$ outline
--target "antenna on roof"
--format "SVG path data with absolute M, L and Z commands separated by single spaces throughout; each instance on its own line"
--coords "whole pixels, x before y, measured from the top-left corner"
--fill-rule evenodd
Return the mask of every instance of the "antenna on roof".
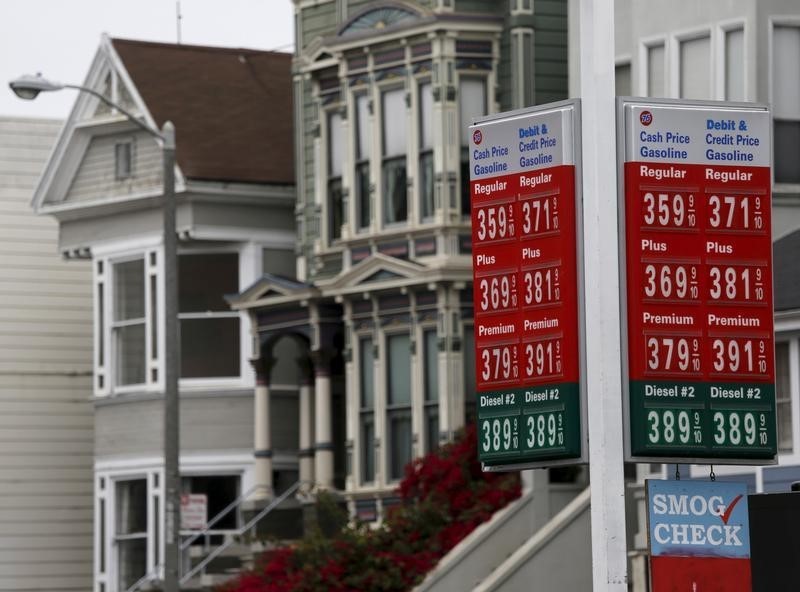
M 177 43 L 181 45 L 181 25 L 182 17 L 180 5 L 180 0 L 176 0 L 176 7 L 177 29 Z

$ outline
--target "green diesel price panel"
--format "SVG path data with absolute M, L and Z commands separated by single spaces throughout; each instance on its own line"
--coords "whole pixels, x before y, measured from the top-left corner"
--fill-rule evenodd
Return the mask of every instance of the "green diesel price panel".
M 665 101 L 641 104 L 623 101 L 624 139 L 624 235 L 627 342 L 627 456 L 635 460 L 654 458 L 733 463 L 771 462 L 776 453 L 771 221 L 769 147 L 769 113 L 764 108 Z
M 581 425 L 577 223 L 575 168 L 572 156 L 574 102 L 555 108 L 537 109 L 505 119 L 499 118 L 479 122 L 471 128 L 471 170 L 473 277 L 479 456 L 486 469 L 538 465 L 584 461 L 584 434 Z

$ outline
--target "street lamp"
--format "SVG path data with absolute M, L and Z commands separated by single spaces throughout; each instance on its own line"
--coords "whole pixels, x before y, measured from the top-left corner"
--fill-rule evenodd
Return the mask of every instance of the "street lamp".
M 79 85 L 65 84 L 48 80 L 37 74 L 23 76 L 8 83 L 11 89 L 19 98 L 32 101 L 42 92 L 56 91 L 68 88 L 88 93 L 122 114 L 130 121 L 160 141 L 162 145 L 163 171 L 163 225 L 165 293 L 165 360 L 164 445 L 165 497 L 165 531 L 164 592 L 179 592 L 180 566 L 180 543 L 179 538 L 180 516 L 179 437 L 179 407 L 178 388 L 179 348 L 177 314 L 178 310 L 177 257 L 175 191 L 175 127 L 169 120 L 165 122 L 160 131 L 152 127 L 107 97 L 90 88 Z

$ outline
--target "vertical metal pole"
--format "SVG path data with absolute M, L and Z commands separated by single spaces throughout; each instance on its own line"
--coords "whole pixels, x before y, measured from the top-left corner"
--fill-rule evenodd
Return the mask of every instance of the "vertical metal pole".
M 164 569 L 164 592 L 178 592 L 180 576 L 180 484 L 179 461 L 179 394 L 178 387 L 180 358 L 179 353 L 177 255 L 175 188 L 175 127 L 168 120 L 162 127 L 163 147 L 163 218 L 165 314 L 165 353 L 164 376 L 165 383 L 164 406 L 164 434 L 165 514 L 164 543 L 165 548 Z
M 593 592 L 627 592 L 627 585 L 621 393 L 619 283 L 617 228 L 617 174 L 616 151 L 608 147 L 615 144 L 614 25 L 614 0 L 580 0 L 579 44 L 580 48 L 580 89 L 582 104 L 583 175 L 586 285 L 593 287 L 593 297 L 586 299 L 587 341 L 587 370 L 591 495 L 591 519 Z

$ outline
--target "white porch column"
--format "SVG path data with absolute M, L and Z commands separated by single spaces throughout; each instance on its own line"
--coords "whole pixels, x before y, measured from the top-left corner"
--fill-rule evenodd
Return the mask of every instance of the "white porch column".
M 315 385 L 315 452 L 314 461 L 316 487 L 324 489 L 333 489 L 334 467 L 332 432 L 332 398 L 330 368 L 332 354 L 329 350 L 319 349 L 312 352 L 312 360 L 314 365 Z
M 254 394 L 254 454 L 255 458 L 254 473 L 255 483 L 257 487 L 251 499 L 260 500 L 271 498 L 274 492 L 273 487 L 273 468 L 271 443 L 270 410 L 269 375 L 275 359 L 269 358 L 259 358 L 250 360 L 256 373 L 256 384 Z
M 300 368 L 299 393 L 299 479 L 301 481 L 300 494 L 308 494 L 315 482 L 314 467 L 314 458 L 312 412 L 312 371 L 310 359 L 301 357 L 298 361 Z

